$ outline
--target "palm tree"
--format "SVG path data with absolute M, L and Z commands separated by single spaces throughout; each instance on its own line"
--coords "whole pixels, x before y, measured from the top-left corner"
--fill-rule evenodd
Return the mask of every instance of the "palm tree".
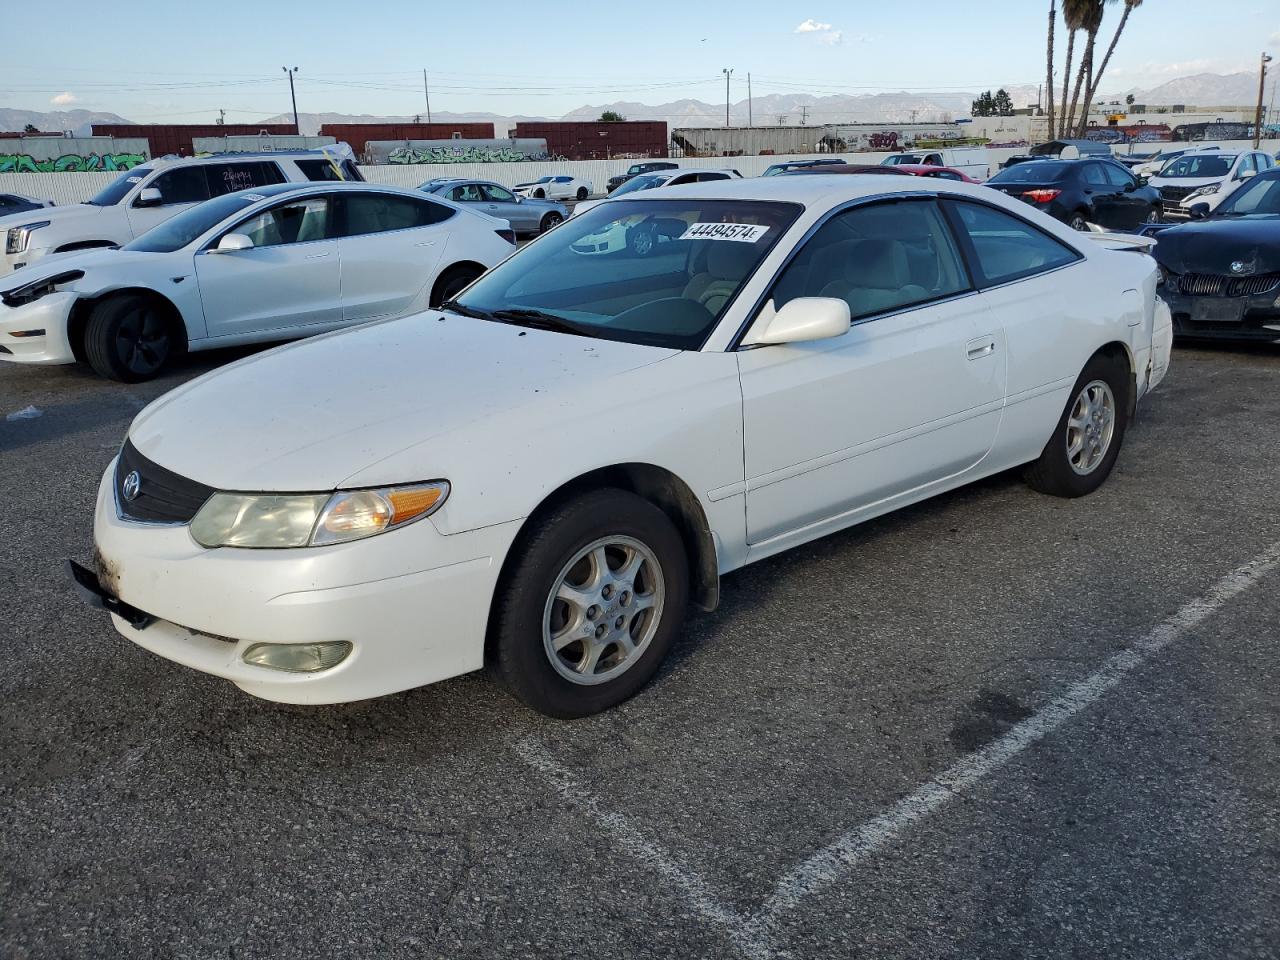
M 1087 34 L 1086 48 L 1080 62 L 1068 115 L 1064 122 L 1064 131 L 1083 137 L 1083 131 L 1087 126 L 1089 107 L 1088 99 L 1081 105 L 1081 114 L 1077 130 L 1076 123 L 1076 111 L 1082 89 L 1088 91 L 1088 82 L 1092 76 L 1093 55 L 1098 31 L 1101 25 L 1105 3 L 1115 0 L 1087 0 L 1081 27 Z
M 1054 85 L 1053 80 L 1054 36 L 1056 20 L 1056 0 L 1050 0 L 1050 7 L 1048 19 L 1047 54 L 1047 71 L 1045 89 L 1047 96 L 1047 134 L 1050 139 L 1054 136 Z
M 1076 32 L 1081 29 L 1095 0 L 1063 0 L 1062 12 L 1065 25 L 1068 30 L 1068 42 L 1064 72 L 1061 106 L 1059 113 L 1059 127 L 1057 135 L 1061 137 L 1066 135 L 1067 123 L 1067 97 L 1070 85 L 1070 78 Z
M 1092 80 L 1092 86 L 1088 95 L 1088 102 L 1092 101 L 1101 83 L 1102 77 L 1108 65 L 1119 39 L 1125 28 L 1128 19 L 1133 10 L 1142 5 L 1143 0 L 1124 0 L 1124 9 L 1121 17 L 1103 60 Z M 1130 105 L 1133 101 L 1131 96 L 1127 101 Z

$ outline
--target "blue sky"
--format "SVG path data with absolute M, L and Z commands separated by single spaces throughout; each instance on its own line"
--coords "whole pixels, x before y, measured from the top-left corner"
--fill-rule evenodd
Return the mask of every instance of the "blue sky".
M 906 89 L 980 89 L 1004 83 L 1037 83 L 1043 78 L 1046 0 L 931 0 L 779 3 L 775 0 L 714 0 L 646 5 L 618 0 L 448 4 L 322 0 L 222 0 L 214 5 L 151 0 L 118 4 L 65 0 L 60 3 L 5 4 L 6 53 L 0 61 L 0 106 L 44 110 L 74 107 L 115 112 L 143 122 L 211 121 L 223 107 L 230 122 L 254 122 L 289 109 L 288 85 L 280 67 L 297 65 L 299 110 L 409 115 L 422 110 L 421 69 L 431 71 L 433 110 L 558 115 L 578 106 L 623 100 L 657 103 L 688 97 L 723 102 L 723 67 L 734 67 L 733 100 L 746 98 L 745 75 L 753 73 L 753 93 L 858 93 Z M 1280 54 L 1280 4 L 1275 0 L 1231 0 L 1230 29 L 1206 24 L 1206 0 L 1149 0 L 1132 16 L 1102 92 L 1150 86 L 1187 74 L 1255 69 L 1262 47 Z

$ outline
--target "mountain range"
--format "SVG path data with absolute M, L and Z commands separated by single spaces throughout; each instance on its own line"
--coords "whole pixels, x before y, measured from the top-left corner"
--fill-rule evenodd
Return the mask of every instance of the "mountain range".
M 771 94 L 730 103 L 729 118 L 732 125 L 810 124 L 869 122 L 945 122 L 967 115 L 977 92 L 902 92 L 849 95 Z M 492 122 L 500 138 L 519 121 L 562 120 L 595 120 L 608 109 L 632 120 L 664 120 L 671 128 L 718 126 L 724 124 L 725 104 L 684 99 L 656 105 L 625 101 L 578 107 L 559 118 L 483 113 L 432 112 L 435 122 Z M 1257 75 L 1242 72 L 1230 74 L 1206 73 L 1177 78 L 1147 89 L 1137 88 L 1099 95 L 1100 102 L 1121 101 L 1130 93 L 1137 103 L 1156 105 L 1244 106 L 1253 103 L 1257 94 Z M 29 123 L 41 130 L 87 134 L 92 123 L 130 123 L 116 114 L 81 110 L 45 112 L 0 108 L 0 131 L 22 130 Z M 314 135 L 323 123 L 367 123 L 412 122 L 416 117 L 325 112 L 298 114 L 302 134 Z M 1038 88 L 1034 85 L 1005 85 L 1015 106 L 1022 107 L 1036 103 Z M 292 122 L 292 114 L 282 114 L 263 120 L 263 124 Z

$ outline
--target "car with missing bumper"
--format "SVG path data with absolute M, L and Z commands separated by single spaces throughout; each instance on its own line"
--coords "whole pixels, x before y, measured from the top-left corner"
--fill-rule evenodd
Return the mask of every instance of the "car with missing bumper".
M 512 189 L 516 195 L 533 199 L 568 200 L 582 201 L 587 199 L 592 191 L 592 183 L 569 175 L 547 175 L 534 181 L 516 184 Z
M 5 245 L 0 258 L 0 276 L 31 264 L 48 255 L 73 251 L 121 247 L 165 221 L 205 200 L 241 190 L 284 183 L 341 180 L 360 182 L 363 178 L 344 144 L 323 150 L 230 154 L 206 157 L 165 157 L 146 162 L 123 173 L 84 203 L 0 216 L 0 237 Z
M 282 184 L 225 195 L 186 210 L 119 249 L 94 249 L 51 256 L 0 280 L 0 361 L 34 364 L 88 363 L 101 375 L 128 383 L 158 376 L 168 360 L 179 352 L 298 338 L 378 318 L 416 312 L 449 298 L 510 252 L 515 238 L 504 221 L 416 192 L 362 183 Z
M 558 718 L 591 714 L 635 694 L 655 673 L 680 633 L 688 604 L 714 609 L 724 575 L 751 562 L 997 472 L 1020 466 L 1035 490 L 1070 498 L 1097 490 L 1114 466 L 1136 404 L 1163 378 L 1171 335 L 1146 238 L 1079 234 L 1020 202 L 970 184 L 891 177 L 808 177 L 703 182 L 610 200 L 527 245 L 439 309 L 299 342 L 238 362 L 169 392 L 139 414 L 99 485 L 94 528 L 97 570 L 72 564 L 78 587 L 134 643 L 276 702 L 333 703 L 382 695 L 483 668 L 528 705 Z M 648 257 L 599 258 L 575 253 L 576 241 L 619 220 L 682 223 L 681 234 Z
M 1175 334 L 1186 337 L 1280 343 L 1280 169 L 1272 169 L 1248 179 L 1212 211 L 1197 211 L 1197 220 L 1159 229 L 1155 254 L 1161 269 L 1160 296 L 1167 302 L 1172 313 Z

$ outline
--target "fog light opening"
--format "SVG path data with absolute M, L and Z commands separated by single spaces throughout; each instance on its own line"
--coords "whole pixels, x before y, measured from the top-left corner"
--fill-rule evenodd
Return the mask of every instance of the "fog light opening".
M 341 663 L 351 653 L 352 645 L 349 641 L 328 641 L 324 642 L 294 644 L 256 643 L 249 646 L 241 657 L 248 664 L 291 673 L 313 673 L 327 670 Z

